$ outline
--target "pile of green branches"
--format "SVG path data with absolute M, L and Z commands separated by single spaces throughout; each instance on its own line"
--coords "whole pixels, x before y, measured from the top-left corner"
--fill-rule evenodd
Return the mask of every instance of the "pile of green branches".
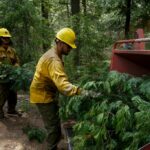
M 77 123 L 73 127 L 74 134 L 73 139 L 73 148 L 76 150 L 82 149 L 89 150 L 99 150 L 97 149 L 106 150 L 114 150 L 118 149 L 131 150 L 136 150 L 145 144 L 150 142 L 150 108 L 150 78 L 145 76 L 146 77 L 133 77 L 127 74 L 123 74 L 113 71 L 111 72 L 103 72 L 99 78 L 94 81 L 86 82 L 83 86 L 84 89 L 91 90 L 97 93 L 101 93 L 96 96 L 92 95 L 85 95 L 75 96 L 65 100 L 62 103 L 62 108 L 60 109 L 60 113 L 62 120 L 75 119 Z
M 11 65 L 5 64 L 0 64 L 0 84 L 9 84 L 10 88 L 14 89 L 15 90 L 22 90 L 26 91 L 28 90 L 33 77 L 34 69 L 30 69 L 27 64 L 24 65 L 20 67 L 16 67 Z

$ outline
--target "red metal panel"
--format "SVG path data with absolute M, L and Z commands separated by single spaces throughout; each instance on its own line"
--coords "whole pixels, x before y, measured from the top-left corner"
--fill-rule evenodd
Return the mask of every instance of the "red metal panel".
M 134 43 L 134 49 L 143 50 L 145 49 L 145 43 L 143 42 L 139 42 L 141 43 Z M 136 36 L 135 34 L 136 37 L 135 38 L 139 39 L 140 38 L 144 38 L 144 33 L 143 29 L 137 29 L 136 33 L 135 31 Z
M 149 143 L 145 145 L 141 148 L 138 150 L 150 150 L 150 143 Z
M 146 74 L 150 74 L 150 70 L 148 67 L 148 69 L 143 67 L 142 65 L 136 63 L 131 60 L 127 59 L 124 57 L 115 53 L 114 55 L 113 53 L 112 61 L 111 65 L 110 70 L 115 70 L 122 73 L 126 73 L 131 74 L 136 76 L 140 76 Z
M 110 70 L 115 70 L 122 73 L 126 73 L 137 76 L 148 75 L 150 75 L 150 50 L 144 50 L 140 49 L 140 50 L 135 49 L 129 50 L 119 50 L 117 46 L 124 43 L 127 44 L 131 43 L 144 42 L 150 41 L 150 38 L 145 38 L 141 39 L 135 39 L 125 40 L 117 41 L 114 45 L 114 49 L 113 47 L 112 54 Z

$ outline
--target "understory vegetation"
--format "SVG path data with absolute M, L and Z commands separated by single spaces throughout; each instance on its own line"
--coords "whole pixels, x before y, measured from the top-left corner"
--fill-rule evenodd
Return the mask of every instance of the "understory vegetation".
M 134 36 L 138 28 L 143 30 L 146 38 L 150 36 L 150 0 L 144 0 L 141 1 L 137 0 L 89 0 L 0 0 L 0 28 L 7 28 L 10 32 L 12 36 L 11 40 L 20 60 L 20 67 L 13 67 L 6 64 L 0 64 L 0 84 L 6 83 L 10 85 L 13 90 L 20 91 L 24 91 L 29 95 L 29 87 L 31 83 L 37 62 L 41 55 L 54 45 L 55 36 L 58 30 L 65 27 L 70 27 L 76 32 L 76 41 L 77 49 L 71 51 L 68 57 L 63 58 L 66 71 L 70 81 L 74 84 L 78 84 L 82 88 L 95 93 L 93 94 L 83 95 L 71 97 L 60 96 L 61 101 L 60 116 L 63 121 L 71 119 L 77 121 L 73 129 L 74 134 L 72 138 L 73 146 L 73 150 L 136 150 L 145 144 L 150 142 L 150 79 L 148 76 L 134 77 L 128 74 L 123 74 L 113 71 L 109 71 L 113 44 L 118 40 L 138 38 Z M 41 143 L 45 137 L 44 135 L 42 139 L 38 137 L 43 135 L 36 130 L 31 128 L 32 132 L 26 132 L 30 139 L 36 139 Z M 24 104 L 21 105 L 26 110 L 28 110 Z M 150 49 L 150 44 L 144 48 Z
M 103 70 L 97 79 L 91 81 L 87 80 L 88 81 L 80 86 L 88 91 L 92 91 L 96 94 L 94 94 L 82 95 L 69 98 L 65 97 L 63 101 L 61 101 L 62 106 L 60 110 L 60 113 L 62 120 L 74 119 L 76 123 L 73 127 L 73 132 L 74 134 L 72 138 L 73 144 L 73 149 L 78 150 L 84 149 L 85 150 L 114 150 L 118 149 L 127 150 L 136 150 L 144 145 L 144 144 L 149 143 L 150 139 L 149 133 L 150 131 L 150 108 L 150 78 L 146 76 L 142 77 L 134 77 L 127 74 L 122 74 L 115 71 L 108 72 L 105 66 L 105 71 Z

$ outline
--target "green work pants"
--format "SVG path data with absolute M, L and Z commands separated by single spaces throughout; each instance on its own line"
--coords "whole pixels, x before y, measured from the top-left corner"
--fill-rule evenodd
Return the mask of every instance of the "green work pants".
M 3 108 L 3 105 L 4 107 L 6 100 L 8 105 L 7 111 L 11 113 L 15 112 L 15 108 L 17 103 L 17 93 L 9 88 L 8 84 L 6 84 L 2 83 L 4 84 L 0 84 L 0 117 L 1 119 L 4 115 Z
M 59 115 L 59 107 L 57 102 L 55 102 L 57 101 L 45 104 L 36 104 L 41 115 L 47 131 L 48 135 L 47 140 L 48 146 L 48 150 L 57 150 L 57 144 L 60 140 L 61 136 L 61 131 Z

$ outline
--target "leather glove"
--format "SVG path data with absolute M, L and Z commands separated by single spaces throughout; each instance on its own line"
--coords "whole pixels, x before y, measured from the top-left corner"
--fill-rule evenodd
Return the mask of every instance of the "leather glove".
M 101 96 L 101 93 L 100 92 L 96 92 L 91 90 L 82 90 L 81 93 L 81 95 L 94 98 Z

